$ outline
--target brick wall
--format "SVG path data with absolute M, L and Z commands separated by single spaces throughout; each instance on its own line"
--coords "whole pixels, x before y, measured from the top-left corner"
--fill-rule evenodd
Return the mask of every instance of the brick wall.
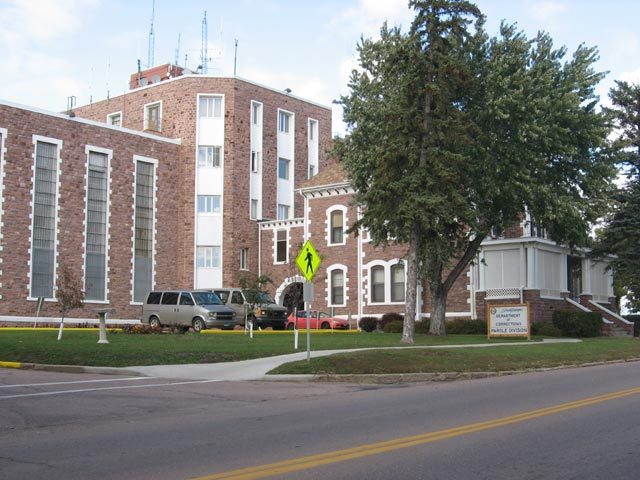
M 223 94 L 225 98 L 225 161 L 223 228 L 223 281 L 225 285 L 236 286 L 240 277 L 247 272 L 239 271 L 239 253 L 241 248 L 249 248 L 249 270 L 257 274 L 258 260 L 258 223 L 249 219 L 250 104 L 251 100 L 263 102 L 263 218 L 276 218 L 277 186 L 277 109 L 281 108 L 295 113 L 295 188 L 299 188 L 307 177 L 307 119 L 311 117 L 319 121 L 319 163 L 321 171 L 329 162 L 327 152 L 331 145 L 331 110 L 279 92 L 237 79 L 199 76 L 186 76 L 131 91 L 124 95 L 81 107 L 74 111 L 79 116 L 104 121 L 109 113 L 123 111 L 123 126 L 139 130 L 143 128 L 145 104 L 162 100 L 162 135 L 182 139 L 183 157 L 176 174 L 179 186 L 180 222 L 176 233 L 179 241 L 177 272 L 180 279 L 192 285 L 194 274 L 193 241 L 195 224 L 194 209 L 197 94 Z M 294 213 L 297 218 L 302 216 L 302 199 L 297 195 Z
M 4 105 L 0 105 L 0 127 L 7 129 L 3 185 L 2 247 L 2 264 L 0 316 L 32 316 L 35 312 L 35 301 L 27 301 L 29 290 L 30 237 L 34 147 L 33 134 L 62 140 L 60 172 L 57 264 L 59 269 L 65 264 L 81 278 L 83 270 L 86 163 L 85 145 L 113 150 L 111 165 L 108 282 L 108 305 L 117 309 L 112 318 L 139 318 L 141 307 L 130 305 L 132 285 L 132 244 L 134 167 L 133 155 L 139 155 L 157 159 L 157 223 L 155 275 L 159 287 L 166 286 L 168 281 L 174 277 L 177 243 L 172 233 L 178 229 L 176 171 L 179 162 L 180 150 L 176 144 L 68 119 Z M 70 317 L 92 318 L 96 315 L 89 309 L 99 305 L 88 303 L 85 309 L 71 312 Z M 59 316 L 53 303 L 47 302 L 41 316 Z

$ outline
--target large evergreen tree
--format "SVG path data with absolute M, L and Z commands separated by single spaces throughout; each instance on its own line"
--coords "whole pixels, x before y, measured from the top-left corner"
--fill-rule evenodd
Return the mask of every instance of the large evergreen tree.
M 558 240 L 573 245 L 586 241 L 589 221 L 595 219 L 606 184 L 613 172 L 608 158 L 600 152 L 609 131 L 604 117 L 595 111 L 594 87 L 602 76 L 591 69 L 597 53 L 592 49 L 580 47 L 569 61 L 564 61 L 565 49 L 554 49 L 550 38 L 542 33 L 531 41 L 512 26 L 502 25 L 499 37 L 489 39 L 483 28 L 483 17 L 475 5 L 463 0 L 412 0 L 416 16 L 408 33 L 383 26 L 380 40 L 363 40 L 359 46 L 360 70 L 352 72 L 349 94 L 341 98 L 349 134 L 341 147 L 345 169 L 356 190 L 355 202 L 363 206 L 363 214 L 353 229 L 365 226 L 376 244 L 386 243 L 389 238 L 408 245 L 406 314 L 402 342 L 413 343 L 417 284 L 421 280 L 431 291 L 431 334 L 445 335 L 445 310 L 447 295 L 455 280 L 468 266 L 491 229 L 503 230 L 527 210 Z
M 619 81 L 609 94 L 614 107 L 607 110 L 614 120 L 620 134 L 616 141 L 627 178 L 627 184 L 613 195 L 613 208 L 605 220 L 605 228 L 601 231 L 593 253 L 596 258 L 609 254 L 615 255 L 610 264 L 614 270 L 616 281 L 627 293 L 627 307 L 633 311 L 640 311 L 640 85 Z

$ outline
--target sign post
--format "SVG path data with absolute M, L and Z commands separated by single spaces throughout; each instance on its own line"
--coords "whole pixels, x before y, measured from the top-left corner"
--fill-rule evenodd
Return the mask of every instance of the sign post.
M 311 241 L 307 240 L 300 251 L 296 259 L 296 264 L 306 280 L 303 290 L 306 314 L 307 340 L 307 361 L 310 361 L 310 329 L 311 307 L 313 299 L 313 285 L 312 280 L 316 273 L 321 263 L 321 259 Z

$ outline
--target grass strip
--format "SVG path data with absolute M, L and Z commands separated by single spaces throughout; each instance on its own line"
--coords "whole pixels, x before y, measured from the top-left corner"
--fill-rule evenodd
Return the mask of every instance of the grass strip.
M 526 346 L 504 346 L 493 348 L 426 349 L 378 350 L 338 354 L 326 357 L 313 358 L 309 361 L 294 362 L 283 365 L 273 370 L 269 374 L 311 374 L 320 375 L 343 374 L 377 374 L 504 371 L 574 365 L 597 362 L 640 358 L 640 340 L 632 338 L 601 337 L 585 339 L 579 343 L 546 344 Z

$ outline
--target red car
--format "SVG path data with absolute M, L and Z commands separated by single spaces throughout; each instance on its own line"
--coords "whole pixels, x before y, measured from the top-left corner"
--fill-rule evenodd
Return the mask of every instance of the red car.
M 310 326 L 311 329 L 348 329 L 349 325 L 347 320 L 331 317 L 328 313 L 315 311 L 311 311 Z M 294 319 L 294 314 L 292 313 L 288 316 L 287 330 L 294 330 L 294 323 L 296 324 L 298 329 L 306 329 L 307 321 L 307 311 L 297 311 L 297 318 Z

